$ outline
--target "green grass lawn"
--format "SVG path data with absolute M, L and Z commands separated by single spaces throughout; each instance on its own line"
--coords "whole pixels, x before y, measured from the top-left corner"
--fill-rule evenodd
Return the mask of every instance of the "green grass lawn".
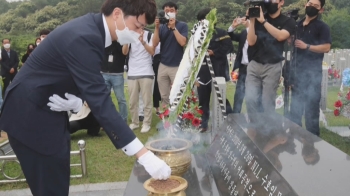
M 88 176 L 84 178 L 71 180 L 71 185 L 90 183 L 112 182 L 119 181 L 128 181 L 135 158 L 125 156 L 123 152 L 115 149 L 105 132 L 101 132 L 101 137 L 96 137 L 92 138 L 87 135 L 85 129 L 72 135 L 72 143 L 71 141 L 72 150 L 78 150 L 77 142 L 81 139 L 86 140 L 86 149 L 88 172 Z M 333 133 L 322 127 L 321 130 L 321 138 L 348 154 L 350 155 L 350 143 L 338 135 Z M 153 112 L 152 127 L 150 132 L 143 134 L 140 133 L 140 128 L 134 131 L 138 138 L 143 142 L 147 142 L 148 138 L 153 136 L 157 133 L 156 126 L 160 119 Z M 350 124 L 350 120 L 343 117 L 334 117 L 333 113 L 326 114 L 329 125 L 333 126 L 336 125 L 342 126 Z M 338 87 L 331 87 L 328 94 L 327 105 L 328 109 L 334 109 L 333 105 L 337 98 Z M 0 186 L 0 190 L 27 188 L 28 187 L 26 183 L 12 183 Z M 230 83 L 227 87 L 227 97 L 231 104 L 232 104 L 235 86 Z M 80 168 L 72 168 L 72 174 L 80 174 Z M 73 163 L 79 162 L 78 157 L 73 157 L 71 161 Z M 117 106 L 117 103 L 114 95 L 112 93 L 112 99 Z M 278 113 L 283 113 L 283 110 L 278 110 Z M 243 107 L 243 112 L 245 112 L 245 107 Z M 127 91 L 125 91 L 127 96 Z

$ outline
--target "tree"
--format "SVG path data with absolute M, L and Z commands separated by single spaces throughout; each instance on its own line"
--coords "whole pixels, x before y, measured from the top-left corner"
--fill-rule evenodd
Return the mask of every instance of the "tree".
M 332 41 L 332 48 L 350 48 L 350 39 L 345 35 L 350 35 L 350 26 L 348 25 L 350 20 L 350 14 L 349 16 L 348 11 L 345 7 L 344 9 L 338 10 L 334 9 L 329 12 L 328 14 L 323 17 L 323 20 L 329 25 L 331 33 Z

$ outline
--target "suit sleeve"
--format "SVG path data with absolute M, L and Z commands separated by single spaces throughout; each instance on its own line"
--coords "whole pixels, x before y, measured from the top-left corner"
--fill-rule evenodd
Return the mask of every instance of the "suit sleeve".
M 221 43 L 220 47 L 217 48 L 213 50 L 215 56 L 221 56 L 226 57 L 226 56 L 230 51 L 231 50 L 233 49 L 233 45 L 231 40 L 227 38 L 228 39 L 224 39 L 220 41 Z M 224 32 L 220 33 L 220 37 L 227 36 L 227 32 L 226 31 L 222 31 Z
M 16 71 L 17 70 L 19 63 L 19 58 L 17 52 L 14 52 L 15 56 L 14 63 L 12 69 L 13 67 Z
M 240 41 L 240 37 L 242 33 L 236 34 L 233 32 L 228 32 L 229 37 L 230 35 L 231 40 L 238 42 Z
M 100 73 L 100 69 L 103 58 L 104 44 L 99 42 L 102 38 L 92 35 L 90 36 L 81 36 L 75 39 L 68 46 L 63 58 L 80 92 L 83 99 L 86 100 L 92 112 L 100 124 L 105 130 L 108 136 L 116 148 L 118 149 L 122 148 L 134 140 L 136 137 L 127 124 L 118 113 L 111 99 L 109 90 L 108 91 L 103 78 Z

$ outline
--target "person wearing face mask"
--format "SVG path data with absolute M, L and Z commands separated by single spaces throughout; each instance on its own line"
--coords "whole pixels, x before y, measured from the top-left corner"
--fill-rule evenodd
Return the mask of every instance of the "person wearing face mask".
M 35 48 L 33 44 L 29 44 L 27 47 L 27 49 L 26 53 L 22 56 L 21 61 L 23 63 L 22 67 L 23 66 L 27 59 L 34 49 Z
M 37 37 L 34 44 L 35 47 L 33 48 L 35 48 L 39 45 L 41 41 L 40 37 Z
M 282 67 L 284 43 L 295 31 L 295 22 L 293 19 L 281 14 L 281 10 L 285 0 L 272 0 L 264 4 L 267 12 L 265 15 L 260 6 L 260 16 L 256 18 L 249 17 L 250 23 L 247 35 L 247 39 L 249 46 L 248 51 L 249 63 L 247 67 L 246 86 L 245 95 L 246 93 L 246 103 L 247 111 L 251 121 L 258 120 L 253 118 L 251 114 L 260 112 L 271 113 L 275 112 L 275 105 L 276 93 L 279 83 L 281 75 Z
M 17 69 L 19 64 L 19 58 L 17 52 L 11 49 L 11 43 L 10 39 L 4 39 L 2 40 L 3 48 L 4 48 L 1 52 L 0 60 L 1 68 L 1 74 L 3 82 L 3 87 L 2 96 L 4 96 L 6 90 L 12 80 L 13 80 L 17 73 Z
M 160 93 L 161 97 L 162 108 L 168 107 L 169 102 L 169 98 L 171 86 L 174 80 L 179 66 L 183 56 L 183 48 L 187 42 L 188 31 L 188 27 L 186 23 L 176 19 L 176 15 L 178 10 L 178 6 L 172 2 L 166 2 L 162 7 L 162 8 L 166 14 L 165 15 L 169 20 L 169 23 L 160 25 L 158 17 L 155 22 L 155 27 L 153 39 L 153 46 L 157 46 L 160 42 L 161 44 L 160 50 L 161 60 L 158 70 L 158 74 L 157 79 Z
M 296 49 L 294 59 L 295 57 L 295 73 L 298 73 L 298 77 L 294 77 L 294 84 L 292 87 L 291 112 L 291 120 L 302 126 L 302 115 L 305 114 L 305 121 L 306 129 L 312 133 L 318 136 L 320 135 L 319 124 L 319 105 L 321 97 L 322 67 L 322 63 L 324 54 L 330 51 L 332 39 L 331 38 L 329 26 L 317 18 L 324 10 L 325 0 L 310 0 L 306 3 L 305 10 L 306 15 L 304 19 L 300 20 L 297 25 L 296 39 L 294 44 Z
M 39 32 L 40 40 L 42 41 L 48 36 L 51 31 L 47 29 L 43 29 Z
M 155 0 L 105 0 L 101 8 L 101 13 L 96 14 L 90 13 L 70 21 L 58 27 L 49 34 L 26 62 L 24 66 L 7 89 L 0 119 L 0 130 L 7 132 L 10 144 L 19 160 L 23 172 L 31 191 L 34 196 L 45 196 L 50 195 L 65 196 L 69 195 L 70 167 L 70 140 L 68 116 L 68 111 L 75 113 L 79 112 L 83 104 L 82 99 L 87 102 L 91 111 L 115 147 L 122 150 L 127 156 L 135 156 L 138 161 L 154 179 L 166 179 L 170 176 L 171 170 L 167 164 L 145 148 L 116 110 L 102 75 L 100 73 L 106 47 L 110 46 L 113 41 L 117 41 L 122 45 L 133 43 L 137 41 L 143 28 L 148 24 L 153 23 L 157 12 Z

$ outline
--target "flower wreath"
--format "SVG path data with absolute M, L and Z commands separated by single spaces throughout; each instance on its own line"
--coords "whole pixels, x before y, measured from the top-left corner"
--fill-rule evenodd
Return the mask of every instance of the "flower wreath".
M 348 111 L 344 111 L 345 107 L 346 109 L 348 105 L 349 106 L 350 100 L 350 68 L 346 68 L 343 72 L 342 76 L 342 84 L 338 93 L 338 99 L 334 104 L 335 109 L 334 110 L 334 114 L 335 116 L 339 116 L 340 114 L 344 114 L 349 117 L 350 117 L 350 110 Z M 342 86 L 349 87 L 347 91 L 345 93 Z

